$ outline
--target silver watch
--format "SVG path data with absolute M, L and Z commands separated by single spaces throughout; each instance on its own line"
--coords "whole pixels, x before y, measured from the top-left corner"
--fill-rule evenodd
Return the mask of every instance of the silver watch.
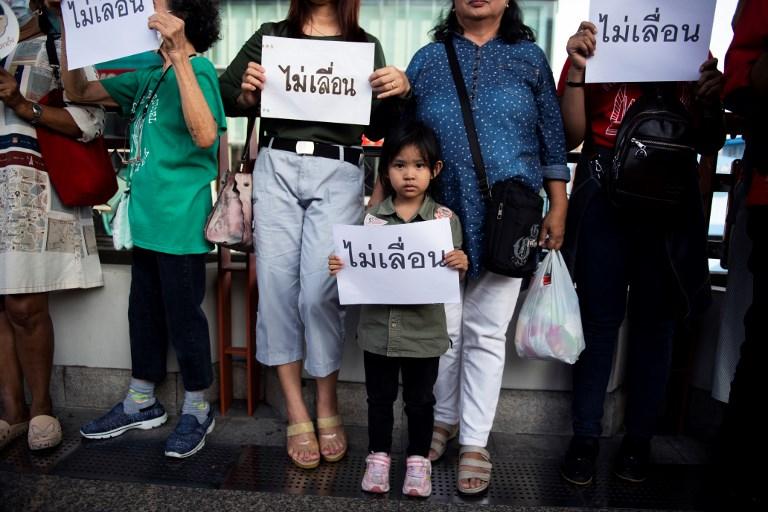
M 40 122 L 43 112 L 43 107 L 38 103 L 32 103 L 31 107 L 33 115 L 32 119 L 30 121 L 31 124 L 34 125 L 38 124 Z

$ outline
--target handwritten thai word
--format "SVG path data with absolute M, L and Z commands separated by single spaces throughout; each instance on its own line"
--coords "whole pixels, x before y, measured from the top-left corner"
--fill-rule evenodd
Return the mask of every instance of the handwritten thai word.
M 629 23 L 629 16 L 624 16 L 623 24 L 609 25 L 608 14 L 599 13 L 599 22 L 602 26 L 602 42 L 629 42 L 630 38 L 634 42 L 678 42 L 679 32 L 684 32 L 682 42 L 695 42 L 699 41 L 700 24 L 696 24 L 693 30 L 689 24 L 683 24 L 679 26 L 675 24 L 668 24 L 660 26 L 661 16 L 658 6 L 653 13 L 644 16 L 643 21 L 648 23 L 641 25 Z M 658 38 L 663 35 L 662 41 Z
M 85 6 L 78 10 L 76 10 L 74 1 L 68 0 L 67 7 L 71 10 L 76 27 L 79 28 L 112 20 L 118 17 L 125 17 L 131 14 L 136 14 L 145 10 L 144 5 L 144 0 L 115 0 L 113 2 L 98 0 L 85 0 Z M 129 13 L 128 2 L 130 2 L 132 12 Z
M 291 65 L 284 66 L 277 65 L 281 72 L 285 74 L 285 90 L 296 92 L 307 92 L 308 88 L 308 76 L 309 78 L 309 92 L 323 95 L 328 94 L 350 96 L 355 96 L 357 92 L 354 87 L 354 78 L 338 77 L 330 77 L 333 73 L 333 62 L 326 68 L 320 68 L 316 70 L 314 74 L 306 74 L 304 66 L 300 66 L 299 72 L 291 73 Z
M 348 259 L 345 263 L 352 267 L 392 269 L 425 269 L 427 264 L 433 268 L 446 266 L 444 259 L 446 250 L 441 250 L 439 254 L 435 251 L 431 250 L 425 253 L 418 251 L 407 253 L 402 238 L 398 237 L 397 242 L 389 243 L 386 250 L 378 251 L 374 250 L 371 244 L 367 244 L 367 252 L 363 250 L 358 252 L 354 249 L 351 241 L 343 240 L 343 247 L 348 253 Z

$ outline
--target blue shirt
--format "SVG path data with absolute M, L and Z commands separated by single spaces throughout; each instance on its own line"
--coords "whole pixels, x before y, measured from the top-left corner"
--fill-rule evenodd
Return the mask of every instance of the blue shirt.
M 457 33 L 453 40 L 473 111 L 484 162 L 490 184 L 518 175 L 534 191 L 540 191 L 544 179 L 569 180 L 563 126 L 552 73 L 543 52 L 535 43 L 524 41 L 513 44 L 506 43 L 499 36 L 480 47 Z M 436 200 L 458 213 L 464 228 L 464 244 L 470 263 L 469 276 L 479 276 L 484 243 L 484 221 L 485 205 L 479 189 L 457 93 L 453 82 L 443 42 L 434 42 L 420 49 L 413 58 L 406 72 L 411 82 L 417 117 L 436 131 L 445 165 L 436 182 Z

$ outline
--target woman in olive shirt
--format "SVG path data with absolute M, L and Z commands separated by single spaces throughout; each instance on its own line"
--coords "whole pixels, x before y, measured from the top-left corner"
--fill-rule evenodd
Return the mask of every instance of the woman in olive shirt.
M 396 99 L 408 95 L 410 85 L 404 73 L 393 67 L 386 67 L 379 41 L 358 26 L 360 0 L 291 0 L 287 19 L 277 23 L 265 23 L 247 42 L 219 79 L 226 112 L 229 116 L 258 115 L 261 91 L 266 80 L 264 68 L 260 65 L 262 35 L 330 41 L 370 42 L 375 44 L 375 71 L 369 79 L 375 95 L 369 127 L 354 125 L 265 118 L 260 124 L 260 152 L 254 171 L 254 239 L 258 283 L 261 290 L 257 322 L 257 358 L 262 363 L 276 368 L 286 402 L 288 419 L 288 455 L 301 468 L 316 468 L 321 457 L 330 462 L 340 460 L 346 452 L 347 443 L 337 406 L 336 383 L 341 361 L 344 332 L 344 314 L 339 304 L 335 282 L 327 273 L 327 257 L 333 251 L 331 227 L 333 223 L 358 224 L 363 213 L 363 183 L 361 137 L 362 133 L 374 140 L 382 137 Z M 317 408 L 319 443 L 301 392 L 302 361 L 308 374 L 317 379 Z

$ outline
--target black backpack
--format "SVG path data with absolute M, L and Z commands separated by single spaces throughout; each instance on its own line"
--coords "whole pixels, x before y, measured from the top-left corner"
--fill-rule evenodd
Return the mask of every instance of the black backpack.
M 617 207 L 625 209 L 667 210 L 679 207 L 690 190 L 696 184 L 697 158 L 692 117 L 677 95 L 675 83 L 660 85 L 645 85 L 644 92 L 627 111 L 618 132 L 611 171 L 608 175 L 608 185 L 612 201 Z

